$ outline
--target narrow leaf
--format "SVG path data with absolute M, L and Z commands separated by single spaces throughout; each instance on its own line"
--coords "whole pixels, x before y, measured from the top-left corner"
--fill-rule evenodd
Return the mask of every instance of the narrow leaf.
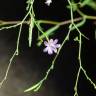
M 31 18 L 29 28 L 29 34 L 28 39 L 29 43 L 29 47 L 31 47 L 32 41 L 32 33 L 34 26 L 34 21 L 32 17 Z
M 24 92 L 28 92 L 33 90 L 39 87 L 40 86 L 40 82 L 31 87 L 25 90 Z

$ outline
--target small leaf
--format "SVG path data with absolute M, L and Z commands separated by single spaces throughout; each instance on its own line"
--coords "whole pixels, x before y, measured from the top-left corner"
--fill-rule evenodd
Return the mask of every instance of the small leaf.
M 86 5 L 88 5 L 88 6 L 95 10 L 96 10 L 96 1 L 92 1 Z
M 40 40 L 37 44 L 37 46 L 41 46 L 41 45 L 43 42 L 43 40 Z
M 79 5 L 74 2 L 71 2 L 72 7 L 72 8 L 74 12 L 77 10 L 78 6 Z M 69 10 L 71 7 L 69 4 L 67 7 Z
M 41 82 L 38 87 L 34 89 L 34 92 L 38 91 L 40 88 L 42 84 Z
M 31 47 L 32 41 L 32 33 L 34 26 L 34 21 L 32 17 L 31 18 L 29 28 L 29 34 L 28 39 L 29 43 L 29 47 Z
M 28 92 L 33 90 L 34 92 L 36 88 L 37 89 L 41 84 L 40 82 L 36 84 L 29 88 L 24 91 L 24 92 Z
M 78 37 L 77 35 L 74 39 L 74 41 L 79 41 Z
M 83 0 L 85 1 L 81 2 L 81 6 L 89 5 L 87 4 L 91 2 L 89 1 L 93 1 L 91 0 Z

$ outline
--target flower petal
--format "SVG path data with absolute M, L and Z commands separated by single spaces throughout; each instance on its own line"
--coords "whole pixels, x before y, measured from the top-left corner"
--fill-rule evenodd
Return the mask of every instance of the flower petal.
M 49 43 L 53 43 L 53 39 L 51 39 L 50 38 Z
M 53 54 L 53 52 L 51 48 L 48 48 L 48 53 L 49 55 Z
M 43 52 L 47 52 L 48 51 L 48 47 L 44 48 Z
M 56 44 L 55 46 L 56 48 L 60 48 L 61 46 L 61 44 Z
M 46 41 L 44 41 L 44 45 L 47 46 L 48 46 L 48 42 Z
M 49 7 L 52 2 L 52 0 L 46 0 L 45 5 L 46 3 Z
M 57 52 L 57 50 L 56 48 L 53 50 L 56 54 Z
M 59 39 L 55 39 L 54 42 L 54 44 L 57 44 L 58 40 Z

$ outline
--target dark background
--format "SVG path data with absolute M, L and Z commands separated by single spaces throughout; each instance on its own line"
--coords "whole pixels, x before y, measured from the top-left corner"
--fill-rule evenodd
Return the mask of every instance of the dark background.
M 74 30 L 71 34 L 70 40 L 66 43 L 61 52 L 59 58 L 58 58 L 54 69 L 50 74 L 48 78 L 44 83 L 40 90 L 38 92 L 34 93 L 33 92 L 27 93 L 23 93 L 24 90 L 32 85 L 36 83 L 43 78 L 46 72 L 46 71 L 49 67 L 54 56 L 55 55 L 49 56 L 45 53 L 42 51 L 44 47 L 45 46 L 37 47 L 36 42 L 37 44 L 37 31 L 35 28 L 34 30 L 32 47 L 30 49 L 28 46 L 28 37 L 27 39 L 28 33 L 28 26 L 24 25 L 23 28 L 21 37 L 20 42 L 20 52 L 19 56 L 15 58 L 11 67 L 7 80 L 4 85 L 2 89 L 0 89 L 0 96 L 73 96 L 74 92 L 74 88 L 76 77 L 76 76 L 78 69 L 78 59 L 77 61 L 78 53 L 78 43 L 73 41 L 74 38 L 77 34 L 76 30 L 75 32 Z M 91 40 L 85 40 L 87 39 L 83 38 L 82 47 L 82 64 L 87 72 L 87 73 L 92 80 L 96 83 L 96 53 L 96 47 L 95 32 L 96 26 L 94 23 L 95 21 L 88 20 L 85 25 L 81 28 L 80 27 L 81 31 Z M 70 13 L 68 9 L 66 8 L 67 0 L 53 0 L 53 2 L 50 7 L 44 4 L 45 0 L 35 0 L 34 6 L 34 10 L 36 14 L 36 19 L 54 20 L 58 21 L 62 21 L 70 19 Z M 16 42 L 19 28 L 17 27 L 12 29 L 0 31 L 0 80 L 2 79 L 5 73 L 5 71 L 8 65 L 9 60 L 16 47 Z M 22 20 L 26 13 L 26 0 L 9 0 L 11 1 L 5 0 L 1 0 L 0 3 L 0 20 L 4 20 L 8 21 L 11 20 L 13 21 L 18 20 Z M 78 90 L 79 96 L 96 96 L 96 91 L 90 83 L 85 77 L 83 73 L 84 72 L 81 72 L 78 85 Z M 68 27 L 67 25 L 65 26 L 60 28 L 52 38 L 58 38 L 60 43 L 62 42 L 68 31 Z M 87 5 L 82 11 L 86 13 L 92 15 L 96 15 L 96 11 L 92 10 Z M 75 12 L 75 17 L 78 16 L 77 12 L 76 14 Z M 48 26 L 44 26 L 45 30 Z

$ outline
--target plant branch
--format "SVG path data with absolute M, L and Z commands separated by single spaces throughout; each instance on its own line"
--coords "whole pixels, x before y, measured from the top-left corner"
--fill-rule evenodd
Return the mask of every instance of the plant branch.
M 77 11 L 81 16 L 86 18 L 87 19 L 96 20 L 96 16 L 89 15 L 85 14 L 81 11 L 78 9 L 77 10 Z
M 71 22 L 71 20 L 68 20 L 60 22 L 55 21 L 43 20 L 37 20 L 36 22 L 44 24 L 49 24 L 54 25 L 58 24 L 63 25 L 70 24 Z M 0 26 L 11 25 L 20 23 L 22 21 L 6 21 L 0 20 Z M 74 21 L 74 22 L 78 22 L 78 21 L 82 20 L 82 17 L 77 17 L 79 18 L 75 18 Z M 30 20 L 26 21 L 24 21 L 23 24 L 25 24 L 29 25 L 30 24 Z

